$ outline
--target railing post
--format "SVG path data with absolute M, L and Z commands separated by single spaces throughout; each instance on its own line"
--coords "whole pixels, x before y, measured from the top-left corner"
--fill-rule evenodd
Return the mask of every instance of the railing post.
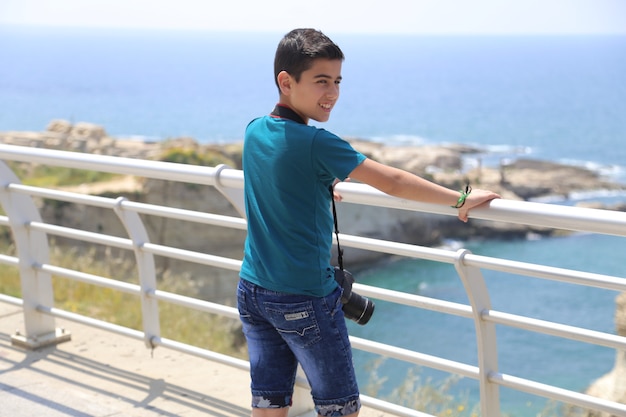
M 466 249 L 462 249 L 456 252 L 455 268 L 460 276 L 466 291 L 471 305 L 476 331 L 478 355 L 481 413 L 482 417 L 500 417 L 499 385 L 490 382 L 490 376 L 498 371 L 498 355 L 495 324 L 487 322 L 482 319 L 483 312 L 491 310 L 491 304 L 490 297 L 480 268 L 465 266 L 463 262 L 465 255 L 472 253 Z
M 221 164 L 216 167 L 216 171 L 215 175 L 216 181 L 215 187 L 235 208 L 241 216 L 242 218 L 246 218 L 245 206 L 244 193 L 242 190 L 238 190 L 226 187 L 222 183 L 221 178 L 222 170 L 231 168 L 224 164 Z
M 55 328 L 55 318 L 38 310 L 38 306 L 53 307 L 54 300 L 52 284 L 52 278 L 50 274 L 36 269 L 32 266 L 49 263 L 49 249 L 47 235 L 43 232 L 31 230 L 29 226 L 31 222 L 41 222 L 41 216 L 31 197 L 16 193 L 11 193 L 7 186 L 12 183 L 21 182 L 4 162 L 0 160 L 0 178 L 2 182 L 0 189 L 0 203 L 8 216 L 19 259 L 19 268 L 23 305 L 25 335 L 18 330 L 11 338 L 12 344 L 29 349 L 35 349 L 71 340 L 71 332 Z
M 136 259 L 141 291 L 142 321 L 145 337 L 144 342 L 148 348 L 154 348 L 153 340 L 160 338 L 160 323 L 159 316 L 158 301 L 151 296 L 157 288 L 155 263 L 153 254 L 142 251 L 142 246 L 149 241 L 149 237 L 142 220 L 138 213 L 123 209 L 123 202 L 128 200 L 124 197 L 119 197 L 114 208 L 115 213 L 120 219 L 133 243 L 134 253 Z

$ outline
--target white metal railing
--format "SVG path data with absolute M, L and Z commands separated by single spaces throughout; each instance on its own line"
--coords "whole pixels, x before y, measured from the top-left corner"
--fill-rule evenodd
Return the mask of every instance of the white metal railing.
M 7 216 L 0 216 L 0 226 L 11 228 L 17 250 L 18 257 L 0 254 L 0 263 L 19 267 L 23 299 L 0 294 L 0 301 L 24 307 L 25 332 L 13 336 L 14 343 L 31 348 L 67 340 L 68 332 L 55 328 L 55 317 L 67 319 L 144 341 L 148 347 L 164 346 L 243 369 L 249 369 L 246 361 L 163 338 L 160 334 L 158 301 L 162 301 L 235 319 L 239 317 L 235 308 L 158 290 L 154 264 L 155 255 L 238 271 L 242 261 L 233 259 L 151 243 L 139 214 L 146 214 L 243 230 L 246 226 L 243 207 L 243 172 L 223 166 L 212 168 L 161 162 L 22 147 L 0 144 L 0 202 Z M 354 287 L 360 294 L 372 298 L 472 319 L 476 328 L 478 367 L 362 338 L 351 337 L 353 348 L 479 380 L 481 414 L 486 417 L 500 417 L 499 388 L 505 387 L 573 405 L 614 415 L 626 415 L 626 405 L 498 372 L 497 324 L 626 351 L 626 337 L 493 310 L 481 270 L 491 270 L 618 291 L 626 291 L 626 278 L 616 277 L 483 256 L 465 250 L 453 251 L 341 234 L 342 244 L 349 247 L 454 265 L 464 285 L 470 304 L 462 304 L 359 284 Z M 2 160 L 20 161 L 207 185 L 217 188 L 237 208 L 240 218 L 133 202 L 123 198 L 115 199 L 23 185 Z M 626 213 L 495 199 L 488 208 L 473 209 L 472 218 L 626 237 Z M 139 331 L 66 311 L 53 307 L 52 275 L 84 282 L 136 295 L 142 303 L 143 329 Z M 132 284 L 51 265 L 49 259 L 48 236 L 61 236 L 133 251 L 136 259 L 139 284 Z M 109 209 L 115 212 L 125 227 L 128 238 L 123 238 L 44 223 L 33 201 L 34 197 L 77 203 Z M 446 207 L 397 199 L 361 184 L 341 183 L 338 188 L 345 202 L 446 215 L 456 215 L 456 210 Z M 402 416 L 424 416 L 424 413 L 363 395 L 364 405 Z M 297 384 L 306 387 L 306 381 L 299 377 Z

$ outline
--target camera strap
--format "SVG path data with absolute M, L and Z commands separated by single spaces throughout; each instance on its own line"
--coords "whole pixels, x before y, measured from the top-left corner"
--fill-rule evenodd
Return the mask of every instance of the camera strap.
M 333 185 L 330 185 L 329 188 L 332 205 L 332 209 L 334 222 L 334 232 L 336 236 L 337 245 L 338 261 L 339 268 L 343 271 L 343 251 L 340 246 L 339 239 L 338 223 L 336 211 L 336 207 L 334 199 L 334 192 L 333 194 L 334 189 Z

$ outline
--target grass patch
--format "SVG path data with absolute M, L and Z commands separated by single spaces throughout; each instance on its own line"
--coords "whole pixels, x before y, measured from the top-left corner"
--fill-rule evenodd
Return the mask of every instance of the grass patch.
M 364 393 L 370 396 L 388 401 L 408 408 L 422 411 L 434 416 L 449 417 L 480 417 L 480 404 L 470 405 L 467 394 L 455 395 L 451 392 L 453 388 L 462 377 L 456 375 L 452 375 L 440 381 L 436 381 L 429 377 L 424 379 L 421 374 L 421 367 L 417 366 L 408 369 L 406 376 L 398 386 L 394 387 L 388 395 L 381 394 L 382 389 L 387 381 L 387 377 L 379 377 L 378 370 L 385 361 L 384 357 L 374 361 L 370 369 L 369 383 L 364 389 Z
M 39 187 L 56 187 L 77 185 L 110 180 L 121 176 L 117 174 L 55 166 L 10 161 L 8 164 L 15 174 L 24 184 Z
M 162 337 L 175 340 L 198 347 L 241 358 L 248 358 L 244 340 L 238 321 L 190 309 L 164 302 L 159 302 L 159 313 Z M 142 318 L 141 303 L 138 296 L 53 275 L 54 306 L 61 309 L 138 330 L 142 330 Z M 51 264 L 86 273 L 132 283 L 138 282 L 133 261 L 119 261 L 117 257 L 97 255 L 95 249 L 85 252 L 80 252 L 75 249 L 61 249 L 57 246 L 51 246 Z M 19 272 L 18 268 L 8 265 L 0 265 L 0 292 L 18 298 L 22 298 Z M 160 290 L 174 292 L 180 286 L 175 276 L 158 283 Z M 0 253 L 13 254 L 12 247 L 6 247 Z

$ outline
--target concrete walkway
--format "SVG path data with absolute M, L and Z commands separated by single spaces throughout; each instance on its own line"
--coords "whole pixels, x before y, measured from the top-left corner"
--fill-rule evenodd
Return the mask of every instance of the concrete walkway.
M 0 417 L 60 417 L 75 416 L 82 417 L 129 416 L 133 417 L 184 416 L 249 417 L 250 413 L 249 377 L 247 372 L 200 358 L 161 347 L 151 352 L 139 341 L 76 323 L 56 319 L 56 324 L 71 331 L 72 341 L 34 351 L 28 351 L 11 344 L 11 335 L 24 329 L 22 309 L 0 302 Z M 381 417 L 390 415 L 371 409 L 363 408 L 361 417 Z

